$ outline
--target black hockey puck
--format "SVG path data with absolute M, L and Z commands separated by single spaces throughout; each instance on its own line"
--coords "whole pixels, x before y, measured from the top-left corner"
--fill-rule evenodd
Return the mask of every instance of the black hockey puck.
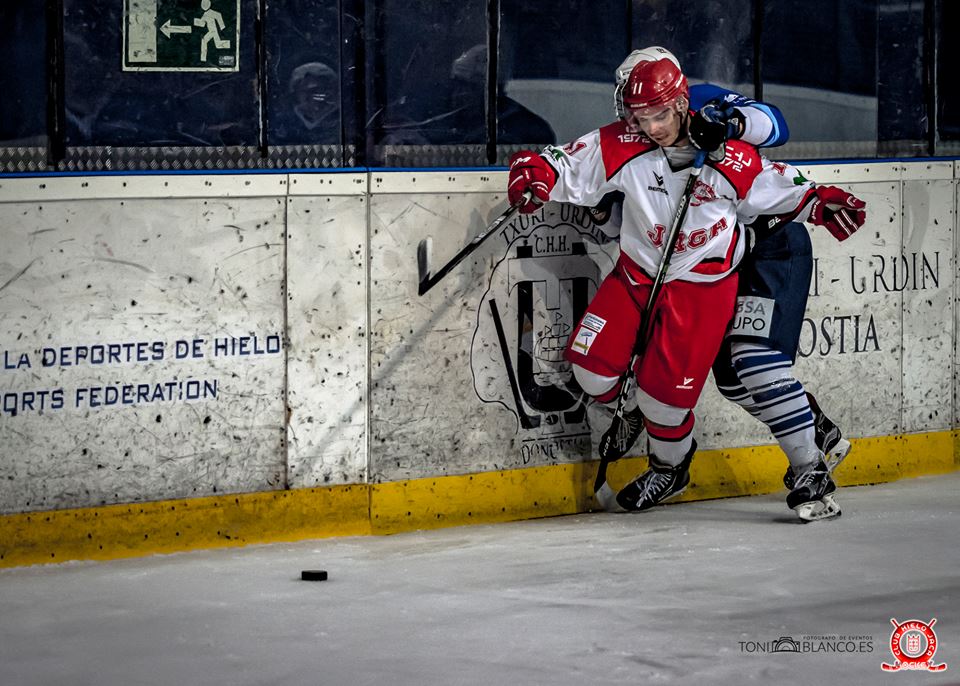
M 328 577 L 327 571 L 323 570 L 303 570 L 301 573 L 301 580 L 310 581 L 325 581 Z

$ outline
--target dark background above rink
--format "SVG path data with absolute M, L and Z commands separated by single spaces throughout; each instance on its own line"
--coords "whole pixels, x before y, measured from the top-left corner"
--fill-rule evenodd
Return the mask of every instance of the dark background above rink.
M 511 3 L 482 0 L 210 0 L 210 10 L 226 20 L 214 42 L 200 0 L 157 0 L 157 16 L 144 25 L 131 0 L 28 0 L 0 5 L 0 171 L 364 167 L 502 166 L 516 148 L 564 142 L 613 120 L 613 71 L 631 49 L 659 43 L 675 52 L 692 82 L 714 82 L 779 105 L 790 124 L 791 141 L 775 155 L 792 159 L 920 157 L 956 154 L 960 148 L 960 116 L 948 78 L 958 50 L 949 39 L 960 26 L 960 8 L 944 0 L 905 3 L 888 0 L 767 0 L 706 0 L 696 3 L 608 0 Z M 131 62 L 131 46 L 143 32 L 155 43 L 158 62 Z

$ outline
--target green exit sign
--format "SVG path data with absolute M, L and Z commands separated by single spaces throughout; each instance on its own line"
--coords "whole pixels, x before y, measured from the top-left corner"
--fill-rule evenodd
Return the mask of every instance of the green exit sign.
M 125 0 L 124 19 L 123 71 L 203 71 L 236 72 L 239 68 L 240 0 Z

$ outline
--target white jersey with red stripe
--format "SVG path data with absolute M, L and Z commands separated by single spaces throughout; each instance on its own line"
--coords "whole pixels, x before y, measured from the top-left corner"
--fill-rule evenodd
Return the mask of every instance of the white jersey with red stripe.
M 620 245 L 622 253 L 650 276 L 657 272 L 663 253 L 665 239 L 693 164 L 674 171 L 663 149 L 638 132 L 632 131 L 625 122 L 619 121 L 581 137 L 562 148 L 548 147 L 543 154 L 557 172 L 557 181 L 549 196 L 551 200 L 589 206 L 595 205 L 606 192 L 623 191 L 624 199 Z M 785 216 L 803 221 L 808 211 L 805 206 L 814 186 L 791 166 L 766 160 L 749 143 L 728 140 L 724 160 L 719 162 L 707 161 L 694 187 L 693 196 L 665 280 L 715 281 L 733 272 L 745 253 L 744 224 L 752 223 L 759 215 Z

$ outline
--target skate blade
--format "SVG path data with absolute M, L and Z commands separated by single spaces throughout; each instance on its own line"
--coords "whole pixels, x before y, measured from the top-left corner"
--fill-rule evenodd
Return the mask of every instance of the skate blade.
M 824 457 L 828 471 L 832 472 L 845 459 L 852 449 L 852 445 L 848 440 L 841 438 Z
M 672 493 L 660 501 L 658 504 L 662 504 L 669 500 L 681 496 L 687 489 L 689 484 L 682 487 L 676 491 Z
M 817 521 L 835 518 L 841 516 L 841 510 L 832 495 L 825 495 L 822 500 L 803 503 L 794 508 L 797 515 L 802 521 L 807 522 Z
M 623 513 L 627 511 L 620 506 L 616 499 L 616 494 L 610 486 L 608 482 L 604 482 L 600 489 L 596 492 L 595 496 L 598 502 L 606 512 L 615 513 Z

